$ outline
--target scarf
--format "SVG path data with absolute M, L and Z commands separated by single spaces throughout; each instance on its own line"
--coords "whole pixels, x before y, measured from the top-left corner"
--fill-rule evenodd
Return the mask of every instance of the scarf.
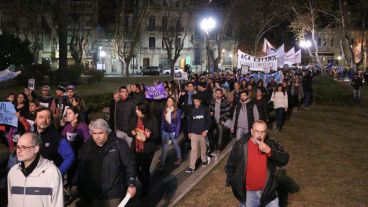
M 174 107 L 167 107 L 165 117 L 166 122 L 170 125 L 171 123 L 171 115 L 174 109 Z
M 144 153 L 144 142 L 137 139 L 134 140 L 136 141 L 135 148 L 136 152 L 140 153 Z M 143 122 L 141 117 L 138 117 L 136 130 L 140 130 L 144 131 L 144 127 Z

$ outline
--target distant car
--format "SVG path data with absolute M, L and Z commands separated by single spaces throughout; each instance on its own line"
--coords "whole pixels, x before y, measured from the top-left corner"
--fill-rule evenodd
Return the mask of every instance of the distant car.
M 156 66 L 148 66 L 150 67 L 146 67 L 142 69 L 142 73 L 143 77 L 145 75 L 159 75 L 160 73 L 160 68 Z
M 166 69 L 164 70 L 163 71 L 164 76 L 165 75 L 169 75 L 170 73 L 170 69 Z M 174 73 L 184 72 L 179 68 L 175 67 L 174 69 Z

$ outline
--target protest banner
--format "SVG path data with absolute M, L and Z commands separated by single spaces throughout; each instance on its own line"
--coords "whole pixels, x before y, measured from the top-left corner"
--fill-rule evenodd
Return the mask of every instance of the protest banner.
M 254 71 L 277 70 L 277 57 L 276 55 L 272 55 L 261 57 L 257 57 L 249 55 L 238 50 L 238 68 L 242 70 L 243 66 L 249 66 L 249 70 Z
M 0 71 L 0 82 L 4 82 L 10 79 L 12 79 L 19 75 L 20 73 L 21 75 L 21 71 L 18 71 L 14 72 L 8 69 L 4 69 L 6 70 Z
M 18 127 L 18 119 L 16 115 L 16 111 L 13 104 L 10 102 L 0 102 L 0 124 L 10 125 L 16 127 Z
M 165 99 L 169 96 L 168 95 L 163 84 L 162 83 L 152 86 L 145 86 L 146 92 L 145 91 L 146 99 L 150 99 L 157 100 Z
M 187 72 L 177 72 L 175 73 L 174 74 L 174 79 L 177 80 L 188 80 L 188 76 Z

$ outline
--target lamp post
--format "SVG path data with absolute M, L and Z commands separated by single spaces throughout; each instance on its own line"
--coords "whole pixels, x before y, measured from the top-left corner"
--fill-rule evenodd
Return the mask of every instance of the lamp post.
M 299 46 L 305 50 L 308 50 L 311 46 L 312 45 L 311 41 L 303 39 L 303 40 L 300 41 Z
M 208 17 L 203 19 L 200 24 L 201 29 L 205 32 L 206 47 L 207 57 L 207 69 L 209 73 L 210 71 L 210 59 L 209 42 L 209 32 L 215 28 L 216 24 L 215 20 L 211 17 Z
M 104 60 L 105 56 L 106 58 L 106 53 L 103 49 L 102 51 L 102 47 L 99 47 L 99 61 L 101 65 L 101 67 L 96 69 L 106 70 Z

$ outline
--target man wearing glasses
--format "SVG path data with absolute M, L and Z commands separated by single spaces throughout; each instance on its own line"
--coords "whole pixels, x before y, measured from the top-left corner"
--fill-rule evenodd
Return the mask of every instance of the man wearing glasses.
M 226 183 L 232 187 L 233 193 L 240 202 L 241 207 L 257 206 L 274 207 L 279 207 L 279 202 L 276 190 L 277 186 L 276 175 L 276 166 L 281 167 L 287 164 L 290 156 L 285 151 L 281 145 L 267 135 L 267 123 L 261 120 L 256 120 L 252 126 L 251 133 L 248 133 L 243 136 L 234 144 L 225 167 L 227 175 Z
M 52 161 L 45 159 L 40 155 L 41 139 L 35 133 L 24 133 L 19 139 L 16 148 L 17 157 L 21 162 L 10 169 L 8 176 L 8 206 L 14 207 L 21 206 L 27 206 L 29 205 L 36 206 L 64 207 L 63 194 L 62 176 L 58 168 L 53 163 Z

